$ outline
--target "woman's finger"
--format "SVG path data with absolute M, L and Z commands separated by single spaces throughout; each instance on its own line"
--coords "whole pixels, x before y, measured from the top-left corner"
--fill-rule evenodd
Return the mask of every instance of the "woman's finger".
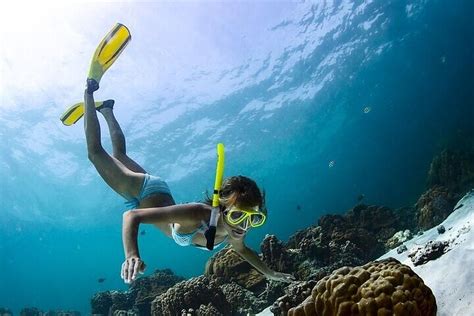
M 124 263 L 123 271 L 124 277 L 124 281 L 127 282 L 129 277 L 128 270 L 129 272 L 129 262 L 127 259 Z
M 124 272 L 125 268 L 124 270 L 125 264 L 125 262 L 124 262 L 121 267 L 121 278 L 124 279 L 125 279 Z
M 136 279 L 137 271 L 138 273 L 141 264 L 141 260 L 137 259 L 136 259 L 134 263 L 133 272 L 132 277 L 131 275 L 131 279 L 132 281 Z
M 132 278 L 134 266 L 134 260 L 137 260 L 134 258 L 132 258 L 127 260 L 128 262 L 128 276 L 127 281 L 128 279 L 128 283 L 130 283 Z

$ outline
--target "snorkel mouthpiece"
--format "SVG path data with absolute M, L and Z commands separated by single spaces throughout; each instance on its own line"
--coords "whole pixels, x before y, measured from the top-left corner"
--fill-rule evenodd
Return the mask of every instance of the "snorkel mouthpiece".
M 223 178 L 224 162 L 224 144 L 220 143 L 217 146 L 217 160 L 216 175 L 213 194 L 212 204 L 212 208 L 210 220 L 209 227 L 204 234 L 207 241 L 206 246 L 209 250 L 213 250 L 215 238 L 217 222 L 219 214 L 219 191 L 221 187 Z
M 219 213 L 219 209 L 218 207 L 214 208 L 213 206 L 211 213 L 210 222 L 208 229 L 207 229 L 204 234 L 205 236 L 207 241 L 206 246 L 209 250 L 213 250 L 215 238 L 217 222 L 218 217 Z

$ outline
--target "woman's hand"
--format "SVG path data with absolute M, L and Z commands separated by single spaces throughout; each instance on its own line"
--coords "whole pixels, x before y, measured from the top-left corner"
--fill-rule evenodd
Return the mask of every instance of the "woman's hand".
M 274 272 L 269 275 L 267 275 L 267 278 L 274 281 L 285 282 L 289 283 L 295 281 L 295 277 L 293 275 L 279 272 L 273 271 Z
M 128 284 L 135 280 L 137 277 L 137 273 L 143 274 L 146 267 L 145 263 L 138 257 L 137 256 L 127 257 L 126 259 L 122 265 L 121 273 L 121 277 L 124 281 L 124 282 Z

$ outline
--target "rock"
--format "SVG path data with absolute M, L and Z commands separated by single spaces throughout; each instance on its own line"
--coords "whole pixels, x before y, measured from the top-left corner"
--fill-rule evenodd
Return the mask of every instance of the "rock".
M 446 230 L 444 226 L 442 225 L 441 225 L 437 227 L 437 230 L 439 234 L 441 234 L 445 233 Z
M 415 266 L 423 264 L 429 261 L 434 260 L 438 258 L 450 250 L 448 241 L 430 241 L 423 246 L 425 247 L 417 247 L 411 250 L 411 251 L 408 255 Z
M 414 315 L 435 316 L 437 309 L 435 298 L 431 290 L 424 284 L 422 279 L 407 266 L 392 258 L 384 260 L 372 262 L 359 267 L 352 268 L 344 267 L 335 271 L 330 275 L 319 281 L 305 301 L 296 307 L 289 310 L 288 315 Z
M 408 250 L 407 246 L 402 244 L 403 245 L 400 245 L 397 249 L 397 253 L 400 254 Z

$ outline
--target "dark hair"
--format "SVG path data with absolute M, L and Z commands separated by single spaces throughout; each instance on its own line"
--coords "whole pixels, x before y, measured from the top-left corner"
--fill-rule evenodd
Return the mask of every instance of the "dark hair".
M 255 181 L 247 177 L 239 175 L 240 176 L 235 176 L 225 179 L 222 184 L 219 195 L 219 201 L 221 206 L 227 207 L 234 205 L 244 208 L 248 208 L 258 206 L 260 211 L 267 214 L 267 210 L 265 206 L 265 192 L 259 189 Z M 206 200 L 207 204 L 212 204 L 212 198 L 207 193 Z

